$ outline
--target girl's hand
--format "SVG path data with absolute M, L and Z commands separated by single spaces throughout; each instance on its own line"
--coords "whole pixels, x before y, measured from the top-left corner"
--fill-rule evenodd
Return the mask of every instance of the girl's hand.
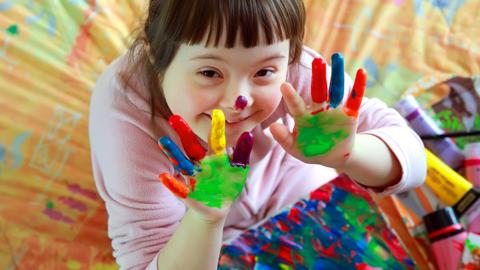
M 232 202 L 236 199 L 243 189 L 249 169 L 248 163 L 253 144 L 253 135 L 249 132 L 244 132 L 238 139 L 231 162 L 225 150 L 225 118 L 221 110 L 213 110 L 212 115 L 212 125 L 209 145 L 214 154 L 206 156 L 206 152 L 200 144 L 187 123 L 179 115 L 174 115 L 169 118 L 169 124 L 175 129 L 188 156 L 185 156 L 175 143 L 167 137 L 160 138 L 158 145 L 174 165 L 175 169 L 183 175 L 177 179 L 167 173 L 160 173 L 160 179 L 164 185 L 178 197 L 182 199 L 187 206 L 209 221 L 214 221 L 225 217 Z
M 323 59 L 317 57 L 312 63 L 312 83 L 311 87 L 312 103 L 308 107 L 290 84 L 284 83 L 281 88 L 282 94 L 290 113 L 295 118 L 295 128 L 291 134 L 286 126 L 276 123 L 271 125 L 270 129 L 273 136 L 289 154 L 307 163 L 318 164 L 334 168 L 339 168 L 346 162 L 350 155 L 354 144 L 357 127 L 358 112 L 364 94 L 366 83 L 366 72 L 363 68 L 357 71 L 354 84 L 345 106 L 338 106 L 342 101 L 344 93 L 344 64 L 342 55 L 338 53 L 332 55 L 332 70 L 329 90 L 327 87 L 326 71 L 327 65 Z

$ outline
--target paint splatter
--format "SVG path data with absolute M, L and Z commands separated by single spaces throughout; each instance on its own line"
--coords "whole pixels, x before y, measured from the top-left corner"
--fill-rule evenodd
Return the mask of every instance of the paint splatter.
M 74 223 L 73 219 L 67 216 L 66 216 L 60 212 L 53 209 L 47 209 L 49 208 L 45 209 L 44 210 L 42 213 L 52 219 L 57 221 L 61 221 L 65 223 L 70 224 Z
M 83 212 L 87 211 L 88 207 L 83 203 L 73 198 L 65 197 L 64 198 L 63 196 L 59 198 L 59 201 L 64 204 L 73 209 L 79 210 L 79 211 Z
M 54 204 L 51 200 L 47 200 L 46 204 L 46 208 L 49 209 L 53 209 L 54 208 Z
M 196 176 L 196 180 L 195 191 L 191 192 L 188 197 L 201 202 L 208 206 L 212 207 L 221 208 L 224 203 L 235 200 L 241 192 L 245 183 L 249 169 L 249 167 L 244 168 L 231 166 L 228 155 L 224 154 L 205 157 L 206 158 L 201 161 L 200 166 L 201 171 Z
M 388 227 L 370 195 L 364 190 L 355 185 L 345 176 L 341 176 L 314 193 L 327 195 L 321 196 L 317 199 L 301 200 L 290 208 L 269 219 L 259 227 L 248 230 L 229 244 L 223 246 L 218 269 L 366 269 L 414 269 L 414 263 L 399 244 L 397 238 Z
M 15 24 L 7 28 L 7 33 L 11 35 L 18 35 L 19 31 L 18 28 L 19 27 Z
M 70 184 L 66 187 L 72 192 L 77 193 L 81 195 L 90 199 L 95 200 L 97 199 L 97 195 L 95 191 L 84 189 L 77 184 Z

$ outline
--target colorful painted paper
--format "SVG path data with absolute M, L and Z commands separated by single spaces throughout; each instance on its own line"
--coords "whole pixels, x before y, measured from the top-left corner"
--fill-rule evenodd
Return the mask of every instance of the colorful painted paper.
M 402 246 L 394 232 L 389 228 L 374 201 L 367 192 L 351 182 L 347 177 L 342 175 L 330 183 L 312 193 L 308 199 L 301 200 L 288 209 L 269 219 L 263 224 L 244 233 L 230 243 L 223 246 L 219 269 L 358 269 L 414 269 L 414 263 Z

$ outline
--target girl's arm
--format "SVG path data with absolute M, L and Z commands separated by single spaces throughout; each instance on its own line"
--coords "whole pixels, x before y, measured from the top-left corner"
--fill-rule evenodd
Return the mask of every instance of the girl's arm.
M 159 253 L 157 264 L 159 270 L 169 269 L 198 270 L 217 269 L 218 261 L 222 244 L 223 227 L 225 222 L 225 218 L 214 220 L 207 220 L 192 210 L 188 210 L 180 223 L 175 232 L 168 242 Z
M 340 170 L 347 174 L 351 178 L 362 185 L 376 189 L 382 189 L 396 184 L 400 181 L 402 174 L 402 169 L 398 160 L 386 144 L 379 138 L 373 135 L 367 134 L 358 134 L 355 138 L 354 146 L 350 157 Z

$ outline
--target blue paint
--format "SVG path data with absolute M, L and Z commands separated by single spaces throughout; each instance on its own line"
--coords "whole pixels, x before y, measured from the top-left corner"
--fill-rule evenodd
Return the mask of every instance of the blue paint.
M 176 144 L 168 137 L 164 136 L 159 139 L 159 144 L 163 147 L 162 151 L 168 156 L 173 164 L 175 169 L 185 175 L 193 175 L 195 171 L 195 167 L 191 161 L 187 158 Z
M 360 264 L 386 269 L 415 269 L 407 254 L 395 259 L 388 251 L 387 241 L 392 242 L 397 238 L 390 232 L 381 215 L 375 207 L 375 202 L 370 198 L 367 202 L 364 197 L 356 196 L 354 190 L 335 188 L 321 199 L 301 200 L 290 208 L 269 219 L 262 225 L 246 232 L 229 244 L 223 247 L 219 266 L 219 270 L 228 269 L 280 269 L 284 266 L 288 269 L 353 269 Z
M 330 104 L 331 108 L 336 108 L 342 101 L 344 94 L 344 61 L 343 56 L 339 53 L 334 53 L 331 58 L 332 64 L 332 70 L 330 84 L 329 88 Z

